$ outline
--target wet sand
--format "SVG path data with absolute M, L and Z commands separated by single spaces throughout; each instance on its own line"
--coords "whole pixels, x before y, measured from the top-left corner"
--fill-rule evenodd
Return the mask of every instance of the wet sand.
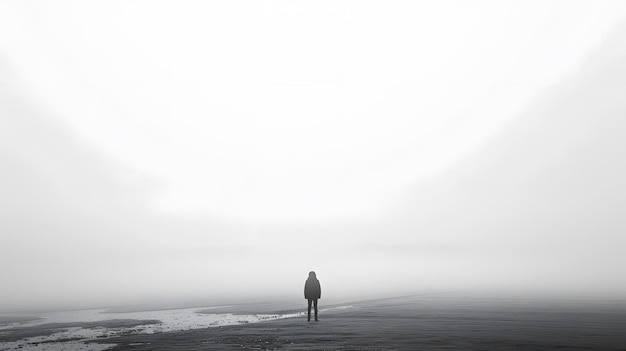
M 240 325 L 145 335 L 128 335 L 102 340 L 106 344 L 118 344 L 112 350 L 246 350 L 273 349 L 298 350 L 494 350 L 626 350 L 626 307 L 623 302 L 575 302 L 503 299 L 412 297 L 355 303 L 353 308 L 333 310 L 320 314 L 320 322 L 307 322 L 306 317 L 300 317 Z

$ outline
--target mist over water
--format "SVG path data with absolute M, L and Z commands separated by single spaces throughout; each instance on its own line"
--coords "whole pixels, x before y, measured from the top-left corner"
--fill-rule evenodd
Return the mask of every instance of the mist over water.
M 0 5 L 0 241 L 0 310 L 92 307 L 141 304 L 179 305 L 196 301 L 265 301 L 300 299 L 308 271 L 315 270 L 322 286 L 322 302 L 447 291 L 524 296 L 622 298 L 626 292 L 624 273 L 626 174 L 624 133 L 626 125 L 626 5 L 621 2 L 445 2 L 307 2 L 183 3 L 166 2 L 39 3 L 32 5 L 7 0 Z

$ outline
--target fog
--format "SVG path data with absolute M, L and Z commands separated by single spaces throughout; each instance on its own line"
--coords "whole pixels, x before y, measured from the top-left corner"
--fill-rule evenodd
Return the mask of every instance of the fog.
M 300 297 L 309 270 L 316 270 L 326 299 L 410 294 L 431 291 L 462 291 L 614 297 L 626 294 L 624 275 L 626 141 L 626 4 L 619 1 L 478 1 L 370 2 L 366 1 L 240 2 L 161 1 L 43 2 L 0 2 L 0 310 L 62 304 L 81 307 L 180 299 Z

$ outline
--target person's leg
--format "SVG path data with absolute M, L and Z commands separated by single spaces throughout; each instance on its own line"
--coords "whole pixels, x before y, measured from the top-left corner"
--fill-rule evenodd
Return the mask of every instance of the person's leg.
M 316 321 L 318 321 L 318 301 L 316 298 L 314 301 L 315 320 Z
M 308 299 L 308 321 L 310 321 L 311 317 L 311 309 L 312 301 L 314 300 Z

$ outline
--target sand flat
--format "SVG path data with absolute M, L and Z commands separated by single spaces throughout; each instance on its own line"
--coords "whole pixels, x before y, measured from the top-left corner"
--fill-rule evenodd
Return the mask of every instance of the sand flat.
M 567 303 L 505 299 L 495 301 L 490 299 L 448 299 L 423 297 L 395 299 L 358 303 L 354 308 L 329 311 L 320 315 L 320 322 L 308 322 L 302 317 L 292 318 L 240 325 L 147 335 L 130 335 L 108 339 L 102 342 L 118 344 L 112 350 L 215 350 L 246 349 L 251 350 L 268 349 L 303 350 L 315 349 L 324 350 L 428 350 L 432 349 L 471 350 L 626 350 L 626 310 L 623 303 L 595 303 L 587 304 L 572 302 Z

